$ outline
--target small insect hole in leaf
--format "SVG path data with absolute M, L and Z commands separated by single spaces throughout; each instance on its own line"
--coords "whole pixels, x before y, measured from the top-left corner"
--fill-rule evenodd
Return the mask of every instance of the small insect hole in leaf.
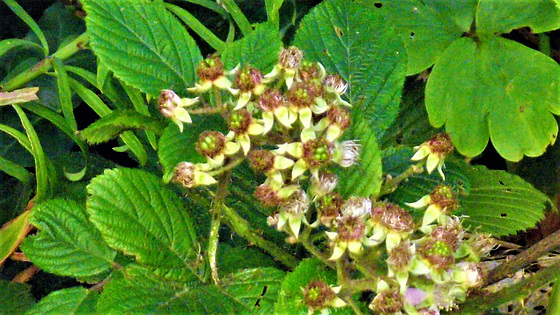
M 414 31 L 413 33 L 412 31 L 410 34 L 410 39 L 413 39 L 415 35 Z
M 374 2 L 374 6 L 377 8 L 380 8 L 384 5 L 380 2 L 376 2 L 375 4 Z
M 507 217 L 507 214 L 506 213 L 502 213 L 499 215 L 503 218 Z
M 504 182 L 499 180 L 498 183 L 503 186 L 505 186 Z

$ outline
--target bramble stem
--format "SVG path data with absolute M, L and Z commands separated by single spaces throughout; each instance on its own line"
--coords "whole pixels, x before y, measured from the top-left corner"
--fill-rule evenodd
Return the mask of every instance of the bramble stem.
M 221 225 L 222 211 L 221 211 L 226 197 L 228 193 L 227 187 L 231 176 L 231 170 L 224 172 L 219 182 L 218 187 L 215 195 L 213 199 L 213 203 L 211 211 L 212 218 L 207 252 L 213 282 L 217 285 L 219 284 L 219 278 L 217 266 L 217 252 L 219 240 L 219 229 Z
M 545 238 L 519 254 L 490 271 L 485 280 L 484 287 L 503 279 L 514 273 L 518 270 L 527 266 L 538 258 L 551 250 L 560 246 L 560 230 L 559 230 Z
M 17 75 L 2 85 L 0 85 L 0 91 L 11 91 L 24 85 L 38 76 L 48 71 L 52 66 L 54 58 L 64 60 L 70 57 L 79 51 L 84 49 L 90 40 L 88 32 L 82 34 L 63 47 L 58 49 L 56 52 L 25 71 Z
M 517 283 L 502 289 L 494 293 L 483 292 L 480 296 L 470 296 L 467 300 L 461 307 L 459 311 L 453 311 L 453 314 L 480 314 L 487 310 L 516 299 L 522 297 L 526 296 L 545 284 L 556 279 L 560 273 L 560 262 L 557 263 L 547 268 L 541 270 L 529 277 L 524 279 Z
M 222 205 L 222 214 L 226 224 L 231 227 L 233 231 L 245 239 L 251 244 L 259 247 L 269 253 L 277 260 L 286 266 L 294 269 L 298 264 L 298 260 L 293 257 L 289 254 L 285 252 L 275 244 L 261 237 L 250 228 L 250 224 L 234 210 L 225 205 Z
M 380 195 L 385 195 L 395 191 L 398 186 L 401 182 L 405 180 L 409 177 L 423 172 L 423 167 L 416 164 L 409 167 L 406 171 L 394 178 L 387 178 L 383 184 L 381 188 Z
M 309 239 L 311 229 L 307 227 L 306 226 L 300 235 L 298 240 L 304 247 L 304 248 L 314 256 L 320 260 L 325 264 L 334 269 L 336 268 L 335 262 L 328 260 L 328 256 L 323 253 L 310 242 Z

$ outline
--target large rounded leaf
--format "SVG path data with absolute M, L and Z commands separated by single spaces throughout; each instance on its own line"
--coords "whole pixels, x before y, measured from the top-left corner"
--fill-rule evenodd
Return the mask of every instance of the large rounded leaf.
M 476 19 L 477 33 L 485 33 L 489 34 L 500 33 L 507 33 L 517 28 L 524 27 L 530 27 L 533 32 L 538 33 L 550 31 L 560 28 L 560 8 L 557 0 L 517 0 L 513 1 L 495 0 L 481 0 L 477 6 Z
M 558 126 L 552 113 L 560 115 L 560 66 L 555 61 L 541 53 L 509 40 L 492 36 L 477 39 L 463 38 L 452 44 L 443 54 L 431 73 L 426 89 L 426 105 L 431 123 L 435 128 L 444 125 L 459 152 L 467 156 L 476 156 L 484 150 L 490 137 L 498 153 L 508 160 L 518 161 L 525 155 L 533 157 L 541 155 L 549 144 L 555 141 L 558 130 Z
M 459 0 L 451 1 L 445 0 L 433 1 L 411 0 L 379 0 L 375 5 L 381 13 L 385 15 L 388 20 L 393 23 L 396 29 L 404 35 L 407 40 L 408 65 L 407 74 L 412 75 L 425 70 L 435 63 L 438 58 L 451 43 L 470 30 L 474 19 L 477 0 Z

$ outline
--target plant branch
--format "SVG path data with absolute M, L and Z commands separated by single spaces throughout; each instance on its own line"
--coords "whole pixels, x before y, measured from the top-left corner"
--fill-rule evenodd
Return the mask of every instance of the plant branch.
M 560 230 L 559 230 L 545 238 L 519 254 L 490 271 L 484 282 L 484 287 L 503 279 L 514 273 L 518 270 L 527 266 L 533 262 L 538 258 L 553 249 L 560 246 Z
M 557 263 L 548 268 L 543 269 L 528 278 L 524 279 L 513 285 L 504 288 L 494 293 L 484 293 L 478 296 L 471 296 L 461 307 L 460 311 L 453 311 L 453 314 L 480 314 L 489 309 L 527 295 L 543 285 L 557 278 L 560 273 L 560 262 Z
M 250 224 L 234 210 L 223 204 L 222 209 L 223 218 L 226 224 L 232 228 L 236 233 L 247 240 L 251 244 L 259 247 L 269 253 L 277 260 L 286 266 L 294 269 L 298 264 L 298 260 L 293 257 L 284 251 L 275 244 L 261 237 L 250 228 Z
M 395 191 L 398 186 L 401 182 L 405 180 L 409 177 L 417 174 L 421 174 L 423 171 L 423 167 L 417 164 L 413 164 L 415 165 L 410 166 L 407 170 L 395 177 L 394 178 L 389 175 L 386 180 L 383 184 L 379 195 L 385 195 Z
M 0 85 L 0 91 L 11 91 L 24 85 L 38 76 L 48 71 L 52 66 L 54 58 L 64 60 L 70 57 L 79 51 L 83 50 L 90 40 L 88 32 L 86 32 L 76 38 L 65 46 L 59 49 L 53 54 L 25 71 L 17 75 L 2 85 Z
M 307 227 L 306 226 L 300 235 L 298 240 L 304 247 L 304 248 L 314 256 L 333 269 L 336 269 L 336 265 L 334 261 L 332 261 L 328 260 L 328 256 L 323 253 L 309 241 L 309 237 L 311 232 L 311 229 Z
M 213 282 L 217 285 L 219 284 L 219 278 L 217 266 L 217 252 L 219 240 L 219 229 L 221 225 L 222 209 L 226 197 L 228 193 L 228 185 L 231 175 L 231 171 L 226 171 L 220 178 L 216 193 L 213 199 L 213 203 L 211 211 L 212 218 L 209 238 L 207 252 Z

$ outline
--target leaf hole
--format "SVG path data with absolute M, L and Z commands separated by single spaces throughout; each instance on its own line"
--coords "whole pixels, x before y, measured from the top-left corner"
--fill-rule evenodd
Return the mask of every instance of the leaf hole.
M 500 180 L 499 179 L 498 183 L 503 186 L 505 186 L 504 182 Z
M 521 106 L 520 105 L 519 110 L 521 113 L 524 112 L 525 108 L 525 106 Z
M 507 217 L 507 214 L 506 213 L 502 213 L 499 215 L 503 218 Z
M 268 287 L 266 284 L 263 288 L 263 290 L 260 297 L 256 301 L 254 306 L 256 307 L 260 307 L 260 302 L 263 296 L 266 294 Z
M 415 35 L 414 31 L 413 33 L 412 31 L 410 34 L 410 39 L 413 39 Z
M 377 8 L 380 8 L 384 5 L 380 2 L 376 2 L 375 4 L 374 2 L 374 6 Z
M 545 309 L 546 308 L 542 305 L 538 305 L 537 307 L 536 305 L 533 309 L 537 311 L 540 311 Z
M 508 188 L 506 188 L 505 191 L 508 192 L 512 192 L 512 189 Z

